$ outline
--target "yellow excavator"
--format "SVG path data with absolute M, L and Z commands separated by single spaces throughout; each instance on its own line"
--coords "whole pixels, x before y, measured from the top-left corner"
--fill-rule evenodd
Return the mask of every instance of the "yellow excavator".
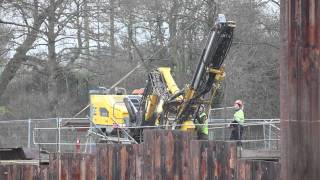
M 129 126 L 129 119 L 130 121 L 129 113 L 125 104 L 125 102 L 130 104 L 131 110 L 134 110 L 130 114 L 137 112 L 137 109 L 140 103 L 141 95 L 128 95 L 122 92 L 113 93 L 109 93 L 105 87 L 96 87 L 98 88 L 89 91 L 90 106 L 90 120 L 92 128 L 89 131 L 90 133 L 98 136 L 99 142 L 104 141 L 109 142 L 113 142 L 130 143 L 135 142 L 133 138 L 132 139 L 130 135 L 123 127 Z
M 163 128 L 179 129 L 183 131 L 195 129 L 195 119 L 200 107 L 206 107 L 207 112 L 211 106 L 212 100 L 220 86 L 221 82 L 225 76 L 223 63 L 231 46 L 232 42 L 235 25 L 234 21 L 227 21 L 223 14 L 219 14 L 214 26 L 211 30 L 204 49 L 203 50 L 194 73 L 191 84 L 187 84 L 183 89 L 180 90 L 171 74 L 171 69 L 168 67 L 162 67 L 154 69 L 148 74 L 147 86 L 143 90 L 142 95 L 117 95 L 98 93 L 90 93 L 91 120 L 100 131 L 110 139 L 109 135 L 114 134 L 116 129 L 119 134 L 119 129 L 121 129 L 124 139 L 135 142 L 139 142 L 141 138 L 141 133 L 145 126 L 153 126 Z M 138 127 L 129 129 L 121 128 L 116 128 L 120 126 Z
M 162 67 L 152 70 L 148 75 L 148 82 L 144 90 L 137 113 L 129 116 L 135 118 L 130 120 L 141 126 L 150 125 L 164 128 L 179 129 L 183 131 L 195 129 L 195 119 L 201 107 L 205 107 L 207 113 L 210 108 L 213 98 L 220 86 L 221 82 L 225 76 L 223 63 L 231 46 L 233 37 L 233 33 L 235 26 L 235 22 L 226 20 L 226 18 L 223 14 L 219 14 L 217 20 L 214 25 L 207 40 L 205 48 L 203 50 L 197 65 L 191 84 L 187 84 L 183 89 L 179 89 L 171 74 L 171 69 L 168 67 Z M 139 135 L 143 129 L 133 129 L 131 133 L 133 137 L 139 137 Z M 131 109 L 130 104 L 127 104 L 127 109 Z M 129 111 L 130 115 L 133 111 Z

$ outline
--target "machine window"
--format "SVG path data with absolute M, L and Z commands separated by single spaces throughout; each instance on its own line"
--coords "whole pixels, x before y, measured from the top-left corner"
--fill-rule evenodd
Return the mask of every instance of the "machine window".
M 108 113 L 109 114 L 106 108 L 100 108 L 100 116 L 107 117 L 108 117 Z
M 133 102 L 132 103 L 136 104 L 134 103 L 138 103 L 140 102 L 136 99 L 129 99 Z

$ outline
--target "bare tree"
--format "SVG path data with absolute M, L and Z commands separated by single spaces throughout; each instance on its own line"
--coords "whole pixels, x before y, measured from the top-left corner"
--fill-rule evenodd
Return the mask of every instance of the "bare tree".
M 7 59 L 2 61 L 6 65 L 0 77 L 0 96 L 7 98 L 0 103 L 10 105 L 20 110 L 19 116 L 35 114 L 40 110 L 52 116 L 72 114 L 80 106 L 86 103 L 88 87 L 98 85 L 111 86 L 121 77 L 132 69 L 138 63 L 135 59 L 137 54 L 150 67 L 168 65 L 173 67 L 175 78 L 180 86 L 189 83 L 209 31 L 212 26 L 217 13 L 225 13 L 228 19 L 236 21 L 237 27 L 234 36 L 234 42 L 226 61 L 227 79 L 220 100 L 214 100 L 217 106 L 229 106 L 232 101 L 239 98 L 245 100 L 247 108 L 257 107 L 257 102 L 263 102 L 265 108 L 256 108 L 248 112 L 248 116 L 254 117 L 261 116 L 277 116 L 279 110 L 277 94 L 278 88 L 277 60 L 279 32 L 278 0 L 261 0 L 217 1 L 169 0 L 165 1 L 151 0 L 90 0 L 53 0 L 47 1 L 27 0 L 1 1 L 0 6 L 5 15 L 0 20 L 1 25 L 9 31 L 10 38 L 3 41 L 10 41 L 2 44 L 6 50 L 9 45 L 15 49 L 6 56 L 0 56 Z M 130 90 L 144 86 L 146 77 L 145 72 L 142 68 L 120 84 Z M 33 101 L 38 103 L 23 110 L 26 106 L 19 105 L 25 103 L 29 104 Z M 16 99 L 10 98 L 14 93 L 19 95 Z M 17 17 L 11 22 L 14 13 Z M 5 90 L 9 88 L 10 92 Z
M 114 25 L 115 21 L 115 5 L 114 0 L 110 0 L 110 43 L 111 57 L 114 58 L 115 56 L 115 23 Z
M 31 49 L 33 44 L 36 40 L 40 30 L 40 28 L 43 22 L 44 22 L 47 15 L 47 10 L 50 8 L 48 7 L 44 9 L 40 10 L 38 1 L 34 0 L 32 6 L 33 6 L 32 13 L 33 24 L 32 25 L 26 24 L 20 24 L 13 22 L 9 22 L 1 20 L 0 19 L 0 23 L 4 24 L 8 24 L 25 27 L 27 28 L 27 33 L 23 42 L 16 50 L 14 55 L 13 56 L 6 65 L 5 68 L 0 77 L 0 97 L 2 96 L 11 80 L 13 79 L 16 73 L 21 66 L 21 64 L 27 60 L 27 52 Z M 63 1 L 61 0 L 60 0 L 55 3 L 59 4 Z

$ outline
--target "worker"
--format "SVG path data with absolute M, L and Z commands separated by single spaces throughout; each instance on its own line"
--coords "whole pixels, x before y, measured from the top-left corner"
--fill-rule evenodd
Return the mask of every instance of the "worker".
M 234 102 L 234 106 L 235 112 L 233 117 L 233 121 L 230 126 L 232 128 L 231 137 L 230 135 L 230 140 L 235 140 L 239 141 L 237 143 L 238 146 L 242 146 L 242 144 L 241 142 L 244 129 L 243 125 L 245 121 L 243 107 L 243 103 L 241 100 L 237 100 Z
M 77 139 L 76 142 L 76 153 L 80 153 L 80 147 L 81 149 L 80 144 L 80 139 Z
M 199 110 L 199 114 L 201 115 L 197 116 L 196 121 L 196 128 L 197 132 L 198 140 L 208 140 L 208 126 L 207 115 L 206 115 L 204 106 L 201 106 Z

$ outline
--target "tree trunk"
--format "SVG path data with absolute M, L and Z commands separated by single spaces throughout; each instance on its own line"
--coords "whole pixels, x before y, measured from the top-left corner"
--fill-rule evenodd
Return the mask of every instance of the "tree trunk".
M 114 17 L 115 12 L 114 11 L 114 0 L 110 0 L 110 47 L 112 60 L 115 56 L 115 32 Z
M 56 107 L 58 102 L 57 74 L 58 64 L 56 60 L 55 41 L 56 37 L 54 29 L 56 21 L 55 16 L 55 9 L 54 0 L 50 0 L 50 7 L 48 19 L 48 68 L 49 72 L 48 87 L 48 92 L 49 106 L 53 116 L 57 115 Z
M 75 50 L 74 56 L 71 57 L 68 63 L 65 68 L 66 69 L 67 69 L 79 58 L 81 53 L 82 53 L 83 45 L 82 37 L 81 35 L 83 31 L 82 24 L 80 20 L 81 18 L 81 11 L 83 11 L 83 10 L 80 3 L 76 3 L 77 8 L 76 21 L 77 38 L 77 43 L 78 47 Z
M 128 19 L 129 17 L 128 23 L 129 21 L 128 26 L 128 51 L 129 61 L 131 61 L 132 63 L 133 59 L 133 53 L 132 42 L 134 42 L 133 39 L 133 17 L 132 13 L 129 12 L 129 16 Z
M 207 26 L 207 31 L 208 33 L 213 26 L 214 24 L 214 18 L 216 10 L 216 8 L 214 0 L 208 0 L 207 3 L 207 9 L 208 7 L 207 14 L 207 22 L 208 28 Z
M 158 54 L 160 59 L 160 60 L 164 58 L 165 57 L 164 42 L 164 35 L 162 27 L 163 25 L 163 20 L 161 14 L 159 13 L 156 18 L 157 18 L 157 39 L 159 42 L 160 46 L 159 48 L 161 49 Z
M 90 48 L 89 39 L 90 41 L 89 36 L 89 10 L 87 6 L 87 1 L 84 1 L 84 12 L 85 10 L 84 17 L 84 34 L 85 50 L 86 62 L 88 66 L 89 64 L 89 59 L 90 55 L 89 46 Z
M 5 67 L 0 77 L 0 100 L 7 87 L 10 82 L 14 77 L 21 66 L 22 62 L 26 61 L 27 60 L 26 53 L 31 49 L 33 44 L 37 38 L 38 33 L 42 23 L 44 22 L 46 15 L 43 13 L 39 15 L 34 17 L 34 22 L 32 27 L 28 33 L 27 32 L 26 38 L 22 44 L 17 48 L 15 53 L 13 57 L 8 63 Z
M 176 15 L 178 8 L 178 4 L 177 0 L 174 0 L 173 5 L 171 8 L 169 15 L 169 23 L 170 45 L 170 56 L 172 60 L 173 64 L 173 70 L 179 72 L 179 68 L 180 68 L 179 64 L 178 55 L 177 36 L 177 22 Z

